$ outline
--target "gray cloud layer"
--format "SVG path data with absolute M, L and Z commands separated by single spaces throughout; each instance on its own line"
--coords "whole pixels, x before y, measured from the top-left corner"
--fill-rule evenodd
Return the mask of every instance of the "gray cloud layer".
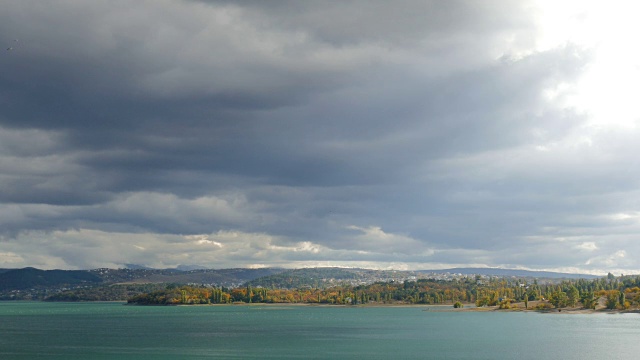
M 596 271 L 604 269 L 638 269 L 638 201 L 637 131 L 589 128 L 587 115 L 564 104 L 562 85 L 576 83 L 593 58 L 591 51 L 569 43 L 536 52 L 536 20 L 529 4 L 503 1 L 335 2 L 130 1 L 52 2 L 10 1 L 0 15 L 0 33 L 6 45 L 19 38 L 13 49 L 2 54 L 0 80 L 0 266 L 81 267 L 113 266 L 134 262 L 158 267 L 189 263 L 215 267 L 262 265 L 298 266 L 327 264 L 419 268 L 460 264 Z

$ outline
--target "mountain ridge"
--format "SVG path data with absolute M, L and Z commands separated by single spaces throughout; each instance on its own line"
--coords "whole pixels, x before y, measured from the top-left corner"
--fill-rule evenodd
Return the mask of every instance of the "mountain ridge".
M 497 268 L 455 268 L 431 270 L 417 270 L 417 272 L 424 273 L 458 273 L 466 275 L 482 275 L 505 276 L 528 277 L 548 278 L 559 279 L 565 278 L 568 279 L 577 279 L 581 278 L 588 279 L 595 279 L 603 276 L 589 274 L 571 273 L 531 270 L 513 269 Z

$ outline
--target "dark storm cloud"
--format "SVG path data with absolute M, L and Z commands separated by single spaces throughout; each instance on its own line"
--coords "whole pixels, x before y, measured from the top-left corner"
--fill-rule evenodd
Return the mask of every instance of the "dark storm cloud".
M 173 169 L 172 152 L 179 163 L 189 158 L 190 152 L 213 154 L 208 160 L 217 167 L 216 155 L 221 153 L 228 164 L 237 164 L 236 153 L 244 162 L 255 159 L 255 150 L 266 151 L 265 158 L 278 160 L 289 153 L 287 146 L 276 147 L 281 132 L 291 142 L 303 142 L 318 129 L 340 129 L 348 140 L 364 135 L 366 140 L 397 128 L 386 119 L 392 115 L 412 112 L 429 117 L 422 109 L 402 109 L 426 100 L 441 102 L 444 79 L 423 79 L 399 88 L 393 81 L 396 77 L 408 80 L 415 70 L 379 64 L 377 48 L 362 58 L 375 64 L 362 66 L 346 47 L 344 65 L 337 61 L 334 69 L 315 57 L 323 43 L 312 38 L 290 43 L 287 24 L 265 31 L 272 34 L 250 41 L 217 35 L 216 28 L 256 36 L 260 26 L 233 26 L 223 22 L 263 16 L 264 21 L 279 21 L 272 9 L 245 10 L 233 4 L 213 9 L 209 14 L 239 13 L 210 27 L 211 19 L 184 23 L 196 8 L 177 12 L 184 14 L 163 25 L 169 7 L 181 8 L 178 3 L 150 12 L 147 26 L 133 23 L 146 8 L 134 8 L 122 27 L 116 26 L 123 9 L 103 3 L 93 6 L 79 6 L 70 14 L 62 7 L 34 10 L 26 3 L 20 7 L 22 17 L 7 17 L 8 23 L 25 21 L 25 12 L 40 20 L 39 31 L 47 24 L 60 32 L 33 33 L 35 41 L 23 40 L 25 50 L 7 64 L 15 69 L 5 79 L 5 104 L 3 123 L 7 126 L 66 130 L 68 145 L 86 148 L 127 148 L 143 162 L 151 164 L 165 158 Z M 379 3 L 352 24 L 345 17 L 362 12 L 362 5 L 355 3 L 345 8 L 330 7 L 328 15 L 319 5 L 291 10 L 310 21 L 301 31 L 310 34 L 344 30 L 343 38 L 353 37 L 359 42 L 376 44 L 379 39 L 394 44 L 398 37 L 410 34 L 418 40 L 446 41 L 434 28 L 450 33 L 438 23 L 466 25 L 455 32 L 469 38 L 471 14 L 494 11 L 490 6 L 473 7 L 463 4 L 431 4 L 421 9 L 387 6 L 394 17 L 413 19 L 406 24 L 398 21 L 377 22 L 388 17 Z M 276 111 L 266 123 L 263 112 L 284 107 L 306 106 L 312 93 L 322 96 L 324 90 L 333 93 L 354 86 L 375 90 L 347 95 L 330 117 L 306 112 L 291 118 Z M 266 52 L 250 48 L 251 44 L 270 40 L 277 43 Z M 312 161 L 313 168 L 329 166 L 326 159 L 315 159 L 305 154 L 304 161 Z M 97 154 L 97 162 L 114 160 L 110 154 Z M 154 136 L 165 143 L 156 148 L 147 141 Z M 342 53 L 341 47 L 328 46 L 329 55 Z M 367 78 L 373 69 L 384 70 L 372 81 Z M 205 46 L 211 53 L 197 51 L 198 46 Z M 433 24 L 428 18 L 440 19 L 444 15 L 445 19 Z M 370 101 L 386 98 L 382 105 Z M 288 46 L 296 51 L 281 54 Z M 339 24 L 333 25 L 326 19 L 334 19 Z M 399 118 L 401 123 L 415 119 Z M 178 148 L 165 145 L 172 141 Z M 163 31 L 171 36 L 164 40 Z M 416 17 L 416 12 L 429 18 Z M 134 156 L 128 160 L 135 166 Z M 303 20 L 296 28 L 308 23 Z
M 587 117 L 548 95 L 562 85 L 575 83 L 591 60 L 591 52 L 570 44 L 542 51 L 535 51 L 536 22 L 528 4 L 509 2 L 360 2 L 146 1 L 48 2 L 9 1 L 0 15 L 2 42 L 18 38 L 20 45 L 0 58 L 0 225 L 4 238 L 0 263 L 79 267 L 100 265 L 99 252 L 87 251 L 83 262 L 63 249 L 85 242 L 106 248 L 103 264 L 140 263 L 168 265 L 182 263 L 242 265 L 259 264 L 408 264 L 471 264 L 555 267 L 603 266 L 623 249 L 599 239 L 570 238 L 571 229 L 591 224 L 607 229 L 618 224 L 614 214 L 633 217 L 635 206 L 623 195 L 587 196 L 606 189 L 606 173 L 617 189 L 637 190 L 618 165 L 587 151 L 578 138 L 574 154 L 568 145 Z M 546 250 L 554 244 L 583 250 L 566 263 L 552 256 L 543 261 L 529 256 L 528 240 L 543 237 Z M 614 157 L 637 149 L 605 146 L 602 151 Z M 587 135 L 592 144 L 610 144 L 606 134 Z M 46 243 L 52 256 L 38 255 L 38 244 Z M 136 249 L 126 260 L 116 258 L 128 249 Z M 175 254 L 160 249 L 170 243 Z

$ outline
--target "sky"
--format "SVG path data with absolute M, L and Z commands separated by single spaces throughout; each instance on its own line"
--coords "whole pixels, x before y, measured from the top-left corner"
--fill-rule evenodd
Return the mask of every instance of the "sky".
M 626 1 L 329 1 L 7 0 L 0 16 L 0 268 L 87 269 L 135 264 L 158 268 L 194 265 L 210 268 L 335 266 L 406 270 L 460 267 L 496 267 L 600 274 L 640 273 L 640 110 L 636 99 L 640 82 L 639 5 Z

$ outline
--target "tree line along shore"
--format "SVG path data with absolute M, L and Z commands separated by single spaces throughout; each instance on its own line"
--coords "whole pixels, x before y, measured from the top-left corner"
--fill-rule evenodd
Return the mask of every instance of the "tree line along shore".
M 565 280 L 555 283 L 540 283 L 536 280 L 528 281 L 524 279 L 498 278 L 484 279 L 478 276 L 452 280 L 419 279 L 415 281 L 391 282 L 379 282 L 367 285 L 353 286 L 346 285 L 322 289 L 307 286 L 295 289 L 278 289 L 247 286 L 231 288 L 191 285 L 185 286 L 170 284 L 161 289 L 136 295 L 128 299 L 127 304 L 148 305 L 246 304 L 312 304 L 335 305 L 449 305 L 460 308 L 473 303 L 478 309 L 522 310 L 583 309 L 591 310 L 600 309 L 633 311 L 640 309 L 640 276 L 625 276 L 615 277 L 610 274 L 606 278 L 590 279 Z

